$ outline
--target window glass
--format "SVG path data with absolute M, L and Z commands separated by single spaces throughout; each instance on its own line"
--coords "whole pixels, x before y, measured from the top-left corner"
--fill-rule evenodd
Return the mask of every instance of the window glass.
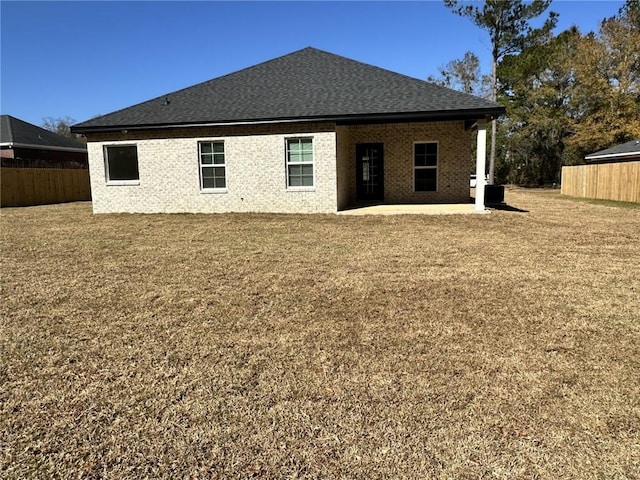
M 313 143 L 312 138 L 303 138 L 301 139 L 287 139 L 287 183 L 288 187 L 314 187 Z
M 139 180 L 138 160 L 137 151 L 137 146 L 133 145 L 125 146 L 108 146 L 105 148 L 106 152 L 106 159 L 107 181 L 132 181 Z
M 224 148 L 224 142 L 220 141 L 214 142 L 199 142 L 199 150 L 201 177 L 201 189 L 226 189 L 226 168 Z
M 415 174 L 415 191 L 436 191 L 436 187 L 437 177 L 436 169 L 416 169 Z
M 429 142 L 427 143 L 416 143 L 414 146 L 414 189 L 416 192 L 423 191 L 437 191 L 437 175 L 438 153 L 438 144 L 435 142 Z
M 414 158 L 415 166 L 437 166 L 437 143 L 424 143 L 422 144 L 415 144 L 415 154 Z
M 200 144 L 201 154 L 209 154 L 213 153 L 213 144 L 209 142 L 205 143 L 202 143 Z

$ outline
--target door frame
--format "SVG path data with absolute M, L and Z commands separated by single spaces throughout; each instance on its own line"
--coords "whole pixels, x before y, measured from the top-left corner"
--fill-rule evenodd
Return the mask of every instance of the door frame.
M 356 199 L 359 201 L 365 201 L 369 200 L 382 201 L 384 200 L 384 144 L 381 142 L 373 142 L 369 143 L 356 143 L 355 148 L 356 187 Z M 379 162 L 378 167 L 378 173 L 379 179 L 377 191 L 373 193 L 364 192 L 363 177 L 363 169 L 361 160 L 362 156 L 362 150 L 366 148 L 371 148 L 375 147 L 379 149 L 379 153 L 378 158 Z

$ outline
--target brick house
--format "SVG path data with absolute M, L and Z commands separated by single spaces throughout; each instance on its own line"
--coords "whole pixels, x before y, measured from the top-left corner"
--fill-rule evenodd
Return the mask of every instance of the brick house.
M 87 168 L 87 149 L 85 145 L 9 115 L 0 115 L 0 156 L 2 167 L 21 168 Z
M 469 163 L 472 156 L 472 131 L 478 129 L 477 178 L 484 178 L 486 123 L 505 112 L 498 104 L 406 76 L 312 48 L 307 48 L 74 126 L 71 130 L 87 136 L 94 212 L 250 212 L 333 213 L 355 205 L 377 203 L 469 203 Z M 484 183 L 477 188 L 476 210 L 484 210 Z
M 9 115 L 0 115 L 0 206 L 5 207 L 26 206 L 78 201 L 90 200 L 90 184 L 88 168 L 87 147 L 82 143 L 39 127 Z

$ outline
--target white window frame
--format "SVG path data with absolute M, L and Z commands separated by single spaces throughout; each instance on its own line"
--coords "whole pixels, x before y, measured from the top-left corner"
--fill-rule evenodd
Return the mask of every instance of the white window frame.
M 285 176 L 286 186 L 288 191 L 315 191 L 316 185 L 316 171 L 315 164 L 316 154 L 314 137 L 312 136 L 303 135 L 301 136 L 289 137 L 285 138 Z M 301 140 L 311 140 L 312 146 L 312 162 L 289 162 L 289 141 L 299 141 Z M 313 171 L 312 180 L 312 186 L 291 186 L 289 176 L 289 167 L 298 165 L 311 165 Z
M 224 139 L 204 139 L 202 140 L 198 140 L 197 145 L 197 150 L 199 174 L 200 193 L 228 193 L 228 174 L 226 145 Z M 217 143 L 223 145 L 223 152 L 224 164 L 218 164 L 214 163 L 208 164 L 202 163 L 202 157 L 201 144 L 215 144 Z M 225 187 L 204 188 L 204 184 L 203 167 L 214 168 L 224 168 Z
M 140 185 L 140 167 L 138 151 L 138 145 L 135 143 L 121 143 L 116 144 L 107 144 L 103 145 L 103 154 L 105 177 L 105 181 L 106 185 L 110 186 L 127 185 Z M 109 160 L 108 149 L 115 147 L 136 147 L 136 160 L 138 164 L 138 179 L 122 180 L 111 180 L 109 174 Z
M 412 156 L 411 163 L 412 161 L 413 178 L 412 180 L 413 184 L 412 188 L 414 193 L 422 194 L 437 193 L 439 190 L 439 164 L 440 152 L 439 141 L 429 140 L 424 141 L 417 141 L 413 142 Z M 415 166 L 416 144 L 436 144 L 437 151 L 436 156 L 436 166 Z M 429 169 L 436 170 L 436 186 L 435 190 L 416 190 L 416 170 Z

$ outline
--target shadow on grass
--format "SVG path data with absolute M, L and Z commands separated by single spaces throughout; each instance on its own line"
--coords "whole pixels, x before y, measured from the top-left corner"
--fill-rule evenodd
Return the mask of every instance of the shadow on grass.
M 519 213 L 529 213 L 529 211 L 525 210 L 509 205 L 505 203 L 485 203 L 486 208 L 497 210 L 504 211 Z M 470 195 L 469 203 L 474 203 L 476 198 Z
M 527 213 L 530 211 L 526 210 L 525 210 L 506 204 L 487 204 L 486 206 L 491 209 L 497 210 L 504 211 L 519 213 Z

